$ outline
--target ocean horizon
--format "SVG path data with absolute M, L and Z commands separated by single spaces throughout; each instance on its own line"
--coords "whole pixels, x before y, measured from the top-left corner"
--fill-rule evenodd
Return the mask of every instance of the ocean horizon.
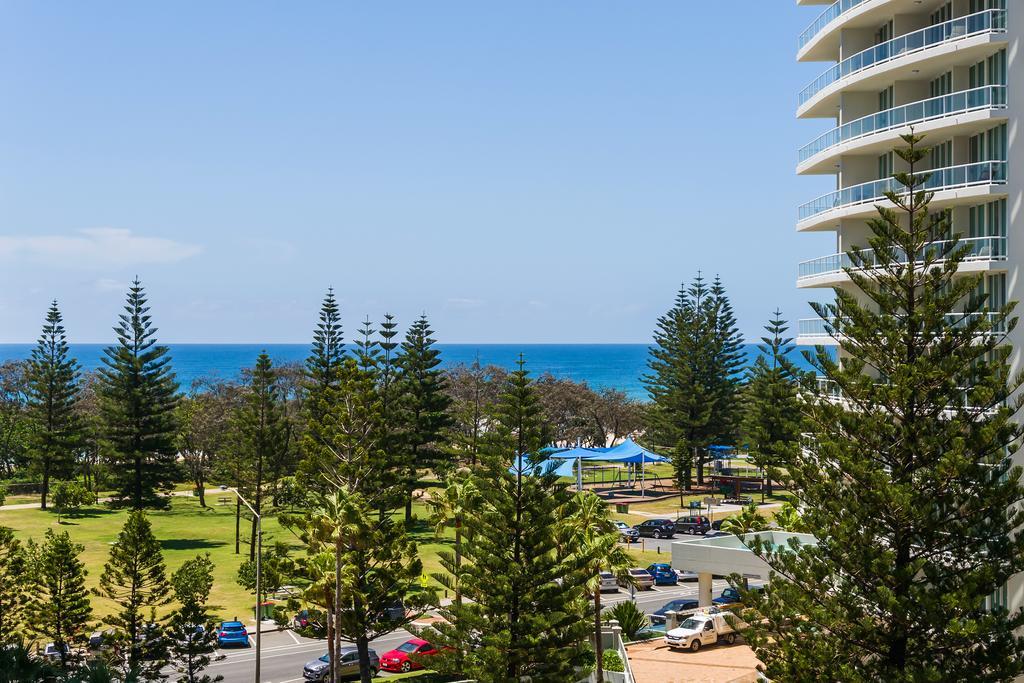
M 521 353 L 525 359 L 527 368 L 534 377 L 548 372 L 556 377 L 587 383 L 594 388 L 611 388 L 621 390 L 633 399 L 646 400 L 648 395 L 641 378 L 647 371 L 649 344 L 438 344 L 443 368 L 478 361 L 483 365 L 494 365 L 513 369 Z M 182 391 L 187 391 L 194 381 L 201 378 L 228 380 L 238 379 L 243 369 L 252 367 L 258 354 L 265 350 L 276 364 L 302 362 L 309 354 L 310 344 L 173 344 L 168 344 L 174 372 Z M 71 352 L 86 372 L 100 367 L 105 344 L 71 344 Z M 35 344 L 0 344 L 0 363 L 28 358 Z M 801 353 L 813 347 L 798 347 L 790 357 L 803 370 L 810 367 Z M 745 344 L 746 363 L 752 363 L 759 353 L 757 344 Z

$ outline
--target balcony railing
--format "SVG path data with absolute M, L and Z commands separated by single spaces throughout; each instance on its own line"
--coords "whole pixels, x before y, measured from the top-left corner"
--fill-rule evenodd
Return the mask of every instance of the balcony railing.
M 991 85 L 958 92 L 896 107 L 857 119 L 827 132 L 799 150 L 799 161 L 803 162 L 815 155 L 837 145 L 872 134 L 977 110 L 1006 108 L 1006 85 Z
M 815 384 L 812 391 L 819 397 L 834 402 L 845 402 L 849 399 L 837 382 L 820 375 L 815 377 Z M 960 404 L 956 408 L 962 408 L 972 411 L 980 410 L 978 407 L 969 405 L 971 390 L 967 388 L 960 388 Z M 954 406 L 947 406 L 944 410 L 949 411 L 954 410 Z M 877 382 L 876 386 L 881 387 L 886 386 L 881 382 Z M 805 437 L 809 437 L 812 435 L 801 435 Z M 813 441 L 813 437 L 809 440 Z
M 905 193 L 906 188 L 890 177 L 844 188 L 821 196 L 799 207 L 797 218 L 801 221 L 833 209 L 849 207 L 884 200 L 887 192 Z M 1005 184 L 1007 161 L 985 161 L 975 163 L 916 172 L 918 175 L 931 174 L 919 189 L 935 192 L 984 184 Z
M 987 316 L 991 324 L 991 332 L 1002 333 L 1006 331 L 1005 319 L 996 313 L 975 313 L 969 314 L 956 313 L 944 315 L 947 325 L 952 328 L 957 328 L 965 325 L 967 321 L 983 316 Z M 798 320 L 798 336 L 802 337 L 835 338 L 836 332 L 831 324 L 826 325 L 827 321 L 821 318 L 811 318 Z
M 959 239 L 958 247 L 966 247 L 970 249 L 964 259 L 965 262 L 973 261 L 1006 260 L 1006 237 L 979 237 Z M 798 281 L 841 272 L 848 268 L 855 267 L 847 253 L 838 253 L 801 262 L 798 267 Z M 952 242 L 944 241 L 929 243 L 914 261 L 923 262 L 929 255 L 940 256 Z M 864 262 L 861 268 L 870 268 L 877 265 L 874 250 L 866 249 L 860 252 Z M 900 263 L 907 263 L 906 253 L 899 253 Z
M 959 40 L 984 32 L 1006 32 L 1006 9 L 993 9 L 972 14 L 906 34 L 864 50 L 838 63 L 826 71 L 801 91 L 798 104 L 802 105 L 823 89 L 842 78 L 888 61 L 938 45 Z
M 826 26 L 844 13 L 868 0 L 838 0 L 827 8 L 801 33 L 798 39 L 798 49 L 802 49 L 809 42 Z

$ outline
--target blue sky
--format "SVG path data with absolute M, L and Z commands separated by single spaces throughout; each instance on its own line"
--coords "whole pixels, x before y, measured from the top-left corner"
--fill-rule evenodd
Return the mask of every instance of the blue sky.
M 59 298 L 73 341 L 107 342 L 127 284 L 137 273 L 146 285 L 163 342 L 296 342 L 307 341 L 323 291 L 333 285 L 341 301 L 347 329 L 390 310 L 403 322 L 427 311 L 442 342 L 644 342 L 681 283 L 699 271 L 722 275 L 746 335 L 755 335 L 776 305 L 790 318 L 809 317 L 808 294 L 795 288 L 796 261 L 831 252 L 833 236 L 795 234 L 796 205 L 830 189 L 830 178 L 796 178 L 796 150 L 828 124 L 795 120 L 796 92 L 825 67 L 795 63 L 796 36 L 816 14 L 787 0 L 716 2 L 305 2 L 43 3 L 24 0 L 0 5 L 0 326 L 0 342 L 26 342 L 36 337 L 48 300 Z

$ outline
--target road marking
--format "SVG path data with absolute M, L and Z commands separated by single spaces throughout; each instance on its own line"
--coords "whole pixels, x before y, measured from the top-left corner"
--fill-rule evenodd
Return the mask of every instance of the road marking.
M 296 644 L 301 644 L 301 643 L 295 634 L 289 629 L 287 629 L 286 632 Z M 301 680 L 299 679 L 294 679 L 297 680 Z
M 248 640 L 250 644 L 250 646 L 255 646 L 255 642 L 252 636 L 248 636 Z

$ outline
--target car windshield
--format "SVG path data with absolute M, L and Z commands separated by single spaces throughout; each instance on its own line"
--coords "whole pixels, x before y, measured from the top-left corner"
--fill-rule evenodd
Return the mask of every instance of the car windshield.
M 397 651 L 405 653 L 414 653 L 419 646 L 411 641 L 407 642 L 396 648 Z
M 325 654 L 319 658 L 319 661 L 326 663 L 329 663 L 329 654 Z
M 223 628 L 224 631 L 229 632 L 241 632 L 245 628 L 241 625 L 225 625 Z
M 689 618 L 680 623 L 680 628 L 691 630 L 700 630 L 700 629 L 704 621 L 691 618 Z
M 630 573 L 635 576 L 641 576 L 646 575 L 649 573 L 645 570 L 641 569 L 633 569 L 635 570 L 630 570 Z

